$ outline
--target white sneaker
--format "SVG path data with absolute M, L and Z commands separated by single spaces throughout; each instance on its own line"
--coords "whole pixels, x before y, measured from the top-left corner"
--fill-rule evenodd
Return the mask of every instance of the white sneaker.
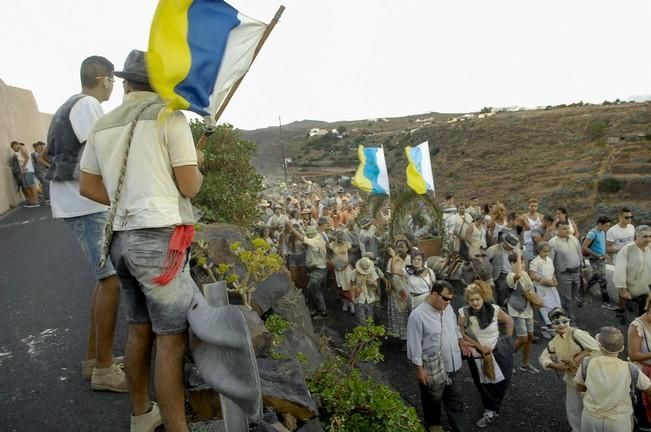
M 131 421 L 130 432 L 154 432 L 156 428 L 162 424 L 162 419 L 159 408 L 156 402 L 152 402 L 152 407 L 150 411 L 146 413 L 139 416 L 135 416 L 131 415 Z

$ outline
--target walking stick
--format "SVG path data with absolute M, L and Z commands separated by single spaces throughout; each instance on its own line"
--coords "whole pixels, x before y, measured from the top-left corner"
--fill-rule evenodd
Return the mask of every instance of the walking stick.
M 201 150 L 205 145 L 209 136 L 214 130 L 214 126 L 226 108 L 235 92 L 236 91 L 246 75 L 246 73 L 237 80 L 230 90 L 223 102 L 220 106 L 213 119 L 203 128 L 203 132 L 196 145 L 197 149 Z M 273 18 L 266 28 L 258 44 L 255 49 L 251 63 L 252 64 L 256 57 L 285 10 L 285 6 L 281 5 L 276 12 Z

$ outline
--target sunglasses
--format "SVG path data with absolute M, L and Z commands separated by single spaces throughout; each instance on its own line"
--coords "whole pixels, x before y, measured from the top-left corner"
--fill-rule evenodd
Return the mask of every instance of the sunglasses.
M 439 297 L 446 302 L 451 302 L 453 298 L 454 297 L 448 297 L 441 294 L 439 294 Z
M 569 324 L 571 320 L 569 319 L 558 319 L 551 321 L 552 326 L 556 326 L 565 325 Z
M 624 219 L 632 219 L 635 217 L 631 216 L 623 216 Z

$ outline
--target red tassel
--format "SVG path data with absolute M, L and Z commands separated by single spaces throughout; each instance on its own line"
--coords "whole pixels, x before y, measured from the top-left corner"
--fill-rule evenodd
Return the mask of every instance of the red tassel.
M 153 279 L 153 282 L 159 285 L 166 285 L 174 278 L 181 268 L 185 260 L 185 255 L 192 242 L 195 231 L 194 225 L 177 225 L 171 237 L 169 242 L 166 260 L 161 274 Z

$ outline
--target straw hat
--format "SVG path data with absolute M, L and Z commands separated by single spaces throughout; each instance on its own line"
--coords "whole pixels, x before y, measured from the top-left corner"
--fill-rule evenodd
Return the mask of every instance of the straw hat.
M 373 270 L 374 266 L 373 262 L 368 258 L 364 257 L 362 258 L 356 262 L 355 266 L 356 270 L 358 273 L 363 275 L 367 275 Z

